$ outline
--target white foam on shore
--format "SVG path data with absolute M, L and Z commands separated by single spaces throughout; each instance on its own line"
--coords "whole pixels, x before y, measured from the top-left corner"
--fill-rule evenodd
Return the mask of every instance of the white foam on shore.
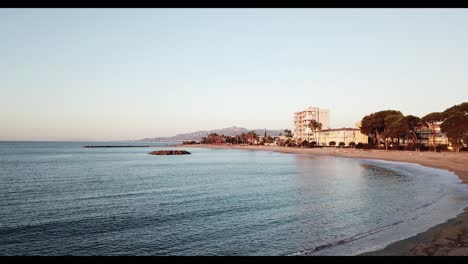
M 357 255 L 368 252 L 380 250 L 394 243 L 414 236 L 427 231 L 433 227 L 446 222 L 464 212 L 464 210 L 468 205 L 468 185 L 464 184 L 456 174 L 447 170 L 440 169 L 429 167 L 414 163 L 360 158 L 352 158 L 364 164 L 374 166 L 395 172 L 395 173 L 409 177 L 416 177 L 422 179 L 421 177 L 438 177 L 445 186 L 449 188 L 427 203 L 414 209 L 413 216 L 381 227 L 340 240 L 293 253 L 286 255 L 291 256 L 318 255 Z M 360 244 L 364 243 L 365 248 L 358 246 L 353 248 L 353 243 Z M 339 159 L 347 157 L 325 156 L 321 156 Z M 380 239 L 385 236 L 387 239 Z M 365 243 L 366 238 L 369 242 Z M 434 215 L 432 212 L 438 212 Z

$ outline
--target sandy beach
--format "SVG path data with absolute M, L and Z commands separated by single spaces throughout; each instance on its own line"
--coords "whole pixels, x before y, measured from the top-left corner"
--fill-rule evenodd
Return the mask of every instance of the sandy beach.
M 447 170 L 453 172 L 466 184 L 468 183 L 468 153 L 461 153 L 443 152 L 439 153 L 429 152 L 401 151 L 369 150 L 329 148 L 297 148 L 270 146 L 224 145 L 197 144 L 199 145 L 178 145 L 174 147 L 195 148 L 221 148 L 272 151 L 285 153 L 319 155 L 324 156 L 335 156 L 349 158 L 357 158 L 376 159 L 393 161 L 417 163 L 425 166 Z M 455 218 L 443 223 L 415 236 L 394 243 L 381 250 L 366 253 L 361 255 L 425 255 L 468 256 L 468 206 L 464 212 Z

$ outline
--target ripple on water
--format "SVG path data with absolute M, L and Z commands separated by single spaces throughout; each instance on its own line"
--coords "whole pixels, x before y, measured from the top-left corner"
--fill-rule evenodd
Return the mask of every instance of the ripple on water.
M 5 255 L 261 255 L 349 255 L 384 246 L 390 242 L 421 232 L 456 215 L 468 201 L 466 188 L 453 173 L 413 164 L 329 157 L 316 157 L 260 151 L 187 149 L 192 155 L 184 157 L 150 157 L 145 148 L 91 149 L 80 148 L 87 142 L 0 142 L 0 192 L 2 196 L 0 203 L 0 254 Z

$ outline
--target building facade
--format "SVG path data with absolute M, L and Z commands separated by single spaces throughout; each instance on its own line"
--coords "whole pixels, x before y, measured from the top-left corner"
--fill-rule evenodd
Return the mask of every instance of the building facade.
M 440 125 L 441 123 L 428 127 L 421 126 L 420 128 L 416 130 L 416 132 L 421 138 L 421 143 L 426 145 L 427 146 L 431 146 L 450 145 L 447 136 L 443 133 L 441 132 Z
M 344 142 L 345 146 L 349 146 L 349 143 L 353 142 L 356 144 L 360 143 L 364 144 L 368 144 L 368 136 L 361 133 L 359 128 L 340 128 L 338 129 L 328 129 L 322 130 L 316 134 L 318 134 L 316 142 L 321 146 L 329 146 L 330 141 L 334 141 L 336 146 L 338 146 L 340 142 Z
M 314 120 L 322 124 L 322 130 L 326 129 L 330 129 L 330 111 L 327 109 L 323 109 L 316 107 L 310 107 L 306 109 L 295 113 L 294 114 L 294 138 L 297 140 L 306 140 L 310 142 L 315 141 L 317 142 L 318 135 L 318 131 L 313 131 L 309 126 L 310 122 Z

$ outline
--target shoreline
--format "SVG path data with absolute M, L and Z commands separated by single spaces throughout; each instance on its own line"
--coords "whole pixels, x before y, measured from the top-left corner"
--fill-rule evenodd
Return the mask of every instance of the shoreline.
M 256 150 L 295 154 L 304 154 L 322 156 L 333 156 L 337 157 L 371 159 L 415 163 L 425 166 L 434 168 L 447 170 L 455 174 L 464 184 L 468 184 L 468 153 L 438 152 L 397 151 L 391 150 L 387 151 L 383 150 L 367 150 L 343 148 L 296 148 L 275 146 L 231 145 L 224 144 L 220 145 L 206 144 L 183 145 L 172 145 L 171 147 L 226 149 Z M 364 256 L 406 256 L 410 255 L 429 256 L 433 255 L 460 256 L 468 256 L 468 204 L 462 213 L 451 219 L 445 222 L 435 226 L 423 232 L 402 240 L 394 242 L 379 250 L 358 254 Z

